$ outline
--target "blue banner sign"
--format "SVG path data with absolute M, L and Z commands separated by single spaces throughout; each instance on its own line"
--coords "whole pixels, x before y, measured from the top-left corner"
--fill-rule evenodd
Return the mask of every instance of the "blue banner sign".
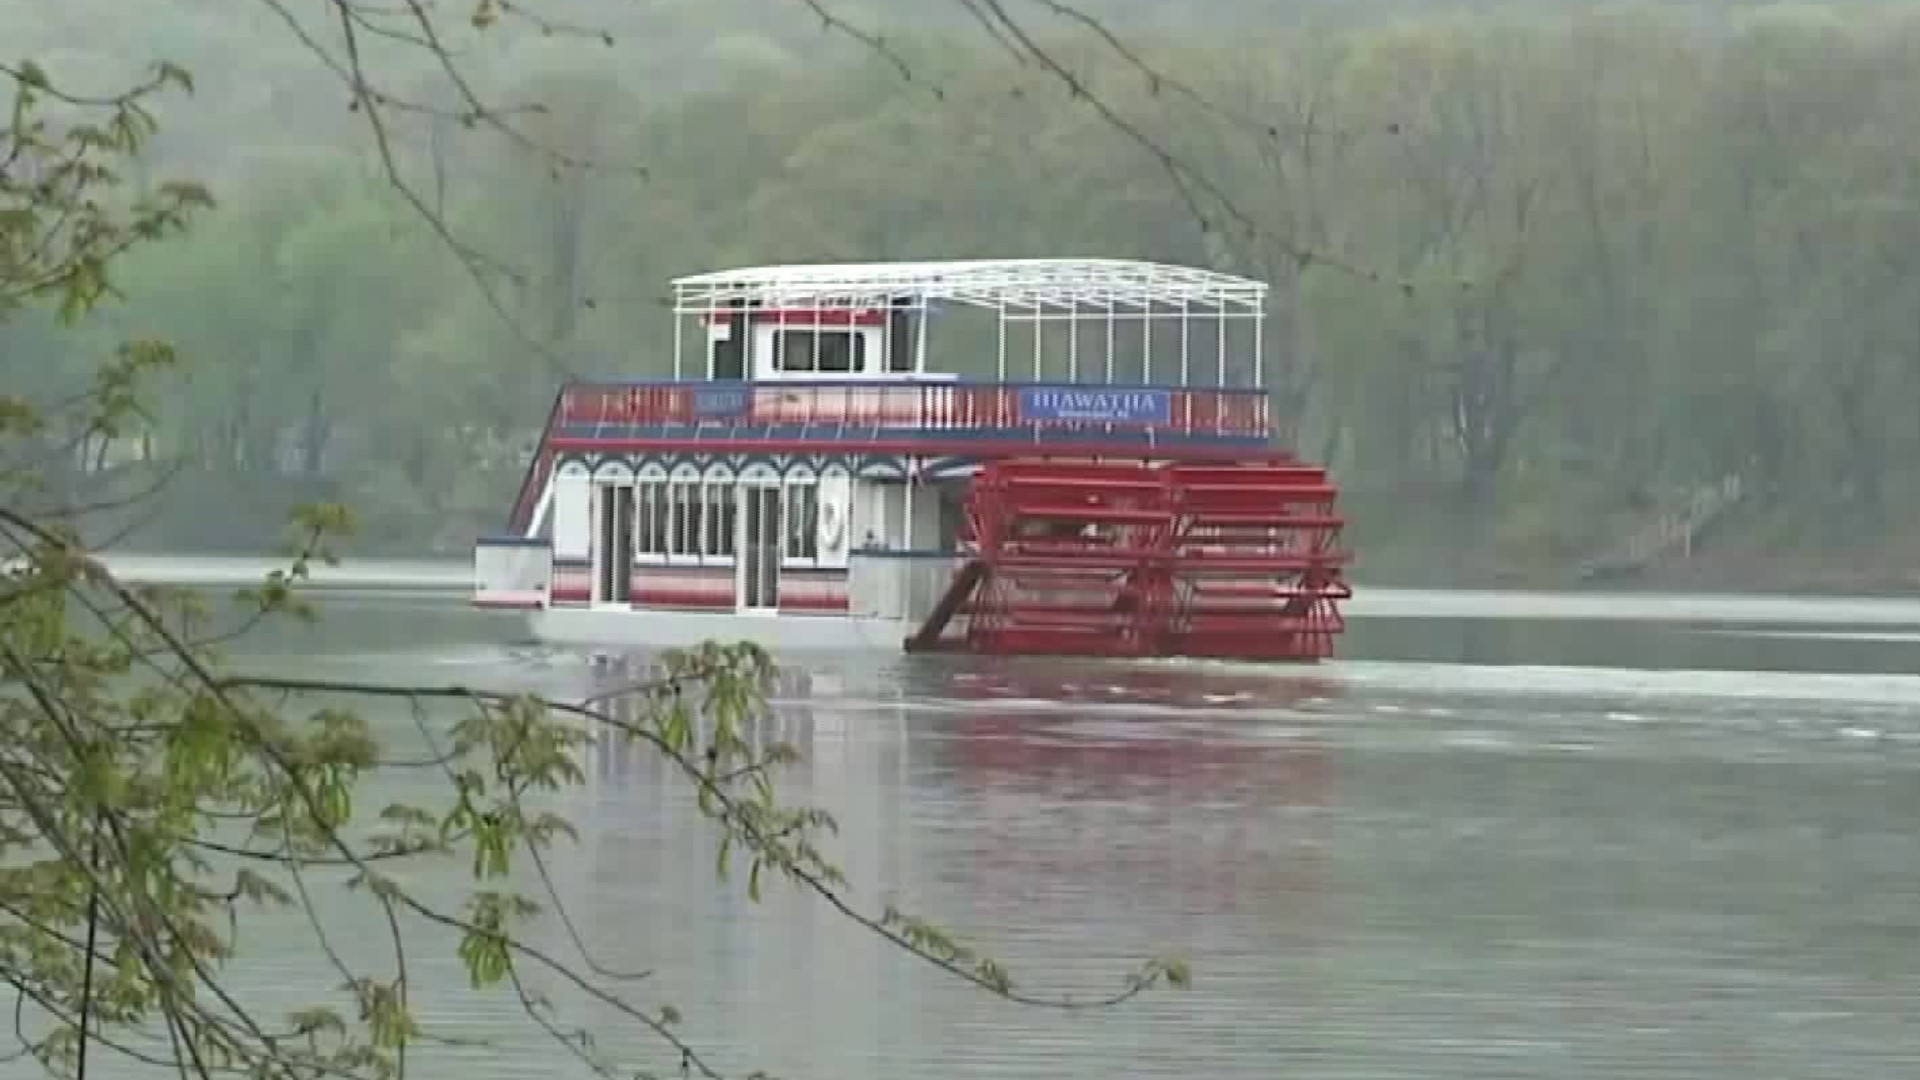
M 742 388 L 724 387 L 704 387 L 694 389 L 692 396 L 692 415 L 697 419 L 737 418 L 747 414 L 750 407 L 750 391 Z
M 1104 388 L 1089 386 L 1039 386 L 1020 388 L 1018 401 L 1020 416 L 1026 422 L 1056 421 L 1138 424 L 1145 425 L 1170 424 L 1172 417 L 1172 394 L 1169 390 Z

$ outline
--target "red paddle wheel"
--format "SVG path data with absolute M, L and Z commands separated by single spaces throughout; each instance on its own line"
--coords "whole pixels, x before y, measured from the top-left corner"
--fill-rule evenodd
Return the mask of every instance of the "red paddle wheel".
M 1351 595 L 1343 575 L 1350 556 L 1339 546 L 1343 520 L 1333 511 L 1337 494 L 1324 469 L 1276 455 L 1264 460 L 1211 464 L 1035 459 L 990 461 L 974 479 L 965 510 L 972 555 L 918 634 L 907 643 L 910 650 L 945 648 L 997 655 L 1187 656 L 1260 660 L 1318 660 L 1332 655 L 1334 637 L 1344 629 L 1338 603 Z M 965 628 L 951 639 L 941 635 L 960 616 Z

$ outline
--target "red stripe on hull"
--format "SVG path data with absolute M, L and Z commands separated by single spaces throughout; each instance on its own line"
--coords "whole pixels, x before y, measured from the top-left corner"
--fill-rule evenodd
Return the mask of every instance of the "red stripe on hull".
M 732 568 L 637 567 L 630 582 L 629 603 L 637 609 L 654 608 L 681 610 L 734 611 L 738 600 Z M 849 608 L 845 570 L 788 569 L 783 572 L 779 588 L 778 609 L 802 613 L 845 613 Z M 592 588 L 585 575 L 574 573 L 554 580 L 551 591 L 552 603 L 562 605 L 582 605 L 591 602 Z
M 642 589 L 635 589 L 631 594 L 631 602 L 636 605 L 687 606 L 709 608 L 717 607 L 732 608 L 736 604 L 733 590 L 674 589 L 664 588 L 655 585 Z
M 781 595 L 778 608 L 783 611 L 826 612 L 846 612 L 850 604 L 844 595 L 837 595 L 790 597 Z

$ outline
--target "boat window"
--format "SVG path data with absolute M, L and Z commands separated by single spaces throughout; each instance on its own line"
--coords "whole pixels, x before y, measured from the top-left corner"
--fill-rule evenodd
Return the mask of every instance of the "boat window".
M 658 480 L 643 480 L 636 484 L 635 499 L 636 503 L 635 522 L 636 533 L 635 544 L 636 554 L 660 556 L 667 554 L 669 529 L 669 505 L 667 499 L 667 484 Z
M 785 490 L 786 496 L 785 518 L 786 526 L 786 540 L 783 553 L 784 559 L 815 560 L 818 556 L 818 513 L 817 490 L 813 483 L 789 485 Z
M 910 309 L 898 309 L 891 312 L 888 319 L 884 361 L 887 371 L 897 373 L 912 372 L 915 363 L 916 321 L 921 316 Z
M 699 556 L 702 532 L 704 503 L 699 481 L 673 481 L 670 485 L 673 524 L 670 535 L 669 554 L 676 556 Z
M 865 370 L 866 335 L 854 330 L 820 330 L 808 329 L 781 329 L 774 336 L 774 367 L 779 372 L 845 374 L 859 373 Z
M 936 488 L 938 503 L 938 550 L 956 551 L 960 539 L 966 528 L 965 489 L 956 485 L 942 484 Z
M 709 482 L 704 486 L 705 500 L 704 516 L 705 530 L 702 546 L 702 555 L 715 558 L 731 558 L 734 554 L 736 502 L 734 496 L 735 490 L 731 482 Z
M 729 563 L 735 554 L 736 490 L 730 481 L 648 479 L 635 484 L 635 553 L 640 556 L 685 558 L 705 562 Z

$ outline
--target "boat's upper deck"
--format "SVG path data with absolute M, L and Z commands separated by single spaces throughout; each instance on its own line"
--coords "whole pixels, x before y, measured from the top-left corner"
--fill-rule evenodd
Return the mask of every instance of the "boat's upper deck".
M 666 381 L 571 385 L 561 393 L 547 439 L 555 449 L 602 450 L 694 443 L 763 444 L 842 444 L 901 453 L 988 453 L 1070 443 L 1091 450 L 1266 445 L 1273 434 L 1265 390 L 1109 384 L 932 382 L 913 380 L 818 380 L 792 383 Z
M 548 429 L 553 446 L 605 450 L 687 442 L 885 445 L 903 453 L 1011 450 L 1061 442 L 1120 449 L 1263 445 L 1273 436 L 1261 368 L 1265 283 L 1204 270 L 1114 259 L 1020 259 L 754 267 L 685 277 L 674 282 L 675 329 L 672 380 L 570 385 L 560 397 Z

